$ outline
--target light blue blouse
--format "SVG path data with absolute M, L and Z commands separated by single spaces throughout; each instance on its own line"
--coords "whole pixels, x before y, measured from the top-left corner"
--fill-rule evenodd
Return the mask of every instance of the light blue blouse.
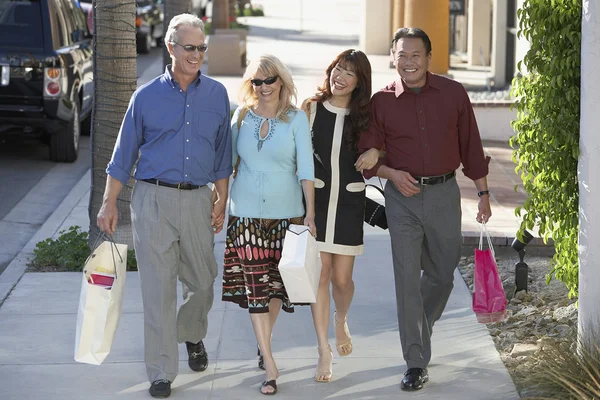
M 257 115 L 251 109 L 247 112 L 238 131 L 238 117 L 241 109 L 237 108 L 231 120 L 233 166 L 240 159 L 237 175 L 232 184 L 230 196 L 230 215 L 241 217 L 279 219 L 303 216 L 305 212 L 302 200 L 303 196 L 300 180 L 314 181 L 314 169 L 312 145 L 308 118 L 302 110 L 295 110 L 288 113 L 290 121 L 286 123 L 280 120 L 266 119 Z M 269 124 L 268 134 L 264 139 L 260 137 L 260 128 L 264 122 Z

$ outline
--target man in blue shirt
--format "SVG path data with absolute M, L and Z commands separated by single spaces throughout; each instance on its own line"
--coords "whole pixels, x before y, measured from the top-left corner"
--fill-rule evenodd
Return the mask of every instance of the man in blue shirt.
M 217 265 L 213 253 L 214 234 L 222 230 L 228 193 L 228 181 L 232 171 L 232 154 L 229 98 L 224 86 L 199 72 L 207 48 L 202 20 L 189 14 L 181 14 L 171 20 L 164 40 L 173 61 L 163 74 L 140 88 L 133 94 L 118 137 L 111 160 L 106 170 L 108 175 L 103 204 L 96 219 L 99 229 L 113 235 L 117 224 L 117 196 L 128 180 L 135 161 L 139 159 L 134 175 L 136 180 L 131 201 L 131 210 L 134 244 L 141 282 L 144 311 L 145 343 L 145 362 L 152 397 L 169 397 L 172 383 L 178 372 L 178 343 L 186 342 L 191 370 L 200 371 L 207 369 L 208 359 L 202 340 L 206 335 L 208 313 L 213 303 L 213 283 L 217 273 Z M 178 312 L 176 296 L 177 277 L 182 282 L 184 301 Z M 213 181 L 215 195 L 206 185 Z

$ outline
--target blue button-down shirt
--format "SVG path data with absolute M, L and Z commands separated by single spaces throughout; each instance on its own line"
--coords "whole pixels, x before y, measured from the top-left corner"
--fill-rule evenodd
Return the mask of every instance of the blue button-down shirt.
M 187 87 L 187 91 L 183 91 L 174 79 L 168 66 L 165 73 L 137 89 L 132 96 L 119 133 L 112 157 L 106 171 L 111 176 L 126 184 L 130 176 L 130 172 L 139 154 L 139 159 L 134 176 L 136 180 L 155 179 L 170 183 L 188 182 L 197 185 L 203 185 L 230 176 L 232 172 L 232 152 L 230 118 L 230 106 L 227 92 L 222 84 L 206 76 L 199 74 L 198 79 Z

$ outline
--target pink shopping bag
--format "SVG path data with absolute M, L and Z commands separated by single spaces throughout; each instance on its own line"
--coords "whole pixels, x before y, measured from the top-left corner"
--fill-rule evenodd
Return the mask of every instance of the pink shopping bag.
M 479 323 L 489 323 L 501 321 L 506 318 L 506 311 L 507 301 L 495 260 L 495 256 L 489 233 L 485 224 L 486 223 L 482 223 L 479 245 L 479 249 L 475 249 L 474 285 L 474 289 L 472 306 Z M 483 233 L 486 233 L 489 248 L 483 251 Z

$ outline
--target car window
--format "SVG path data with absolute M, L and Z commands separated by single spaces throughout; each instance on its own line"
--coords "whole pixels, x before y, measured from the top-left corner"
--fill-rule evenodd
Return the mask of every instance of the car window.
M 78 42 L 84 39 L 86 35 L 87 31 L 87 23 L 85 15 L 78 4 L 77 4 L 72 0 L 63 0 L 65 4 L 65 8 L 72 19 L 75 31 L 72 34 L 72 38 L 74 42 Z
M 42 20 L 41 11 L 41 6 L 39 0 L 0 0 L 0 46 L 4 47 L 27 48 L 43 48 Z
M 65 0 L 49 0 L 49 3 L 51 3 L 50 12 L 51 19 L 53 40 L 55 49 L 72 45 L 77 39 L 74 33 L 77 31 L 76 24 L 73 17 L 73 14 L 69 8 L 69 4 L 66 3 Z

